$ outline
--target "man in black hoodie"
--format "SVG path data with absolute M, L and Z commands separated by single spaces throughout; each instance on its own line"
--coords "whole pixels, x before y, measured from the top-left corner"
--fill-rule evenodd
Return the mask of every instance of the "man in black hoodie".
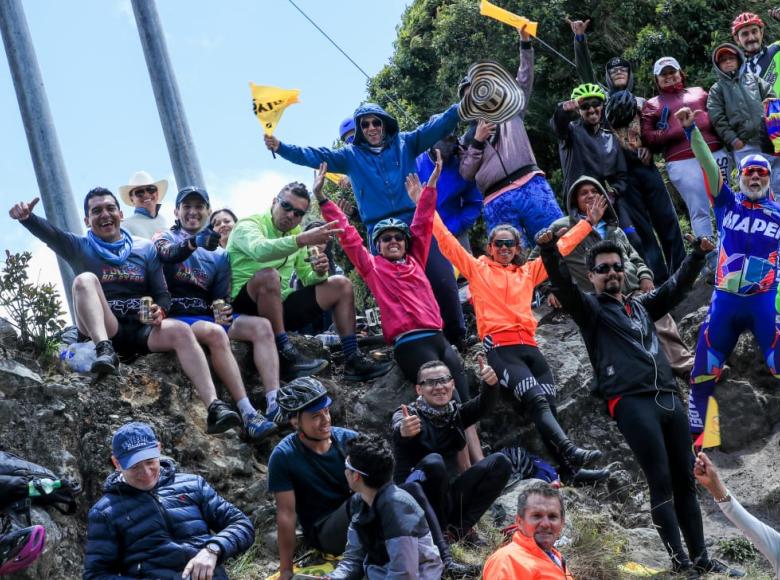
M 649 149 L 642 144 L 640 112 L 645 99 L 633 96 L 634 78 L 630 62 L 617 56 L 610 59 L 605 66 L 605 87 L 608 97 L 605 109 L 607 120 L 619 141 L 625 157 L 629 187 L 622 198 L 641 243 L 641 248 L 636 248 L 652 271 L 656 282 L 661 284 L 678 268 L 685 256 L 684 246 L 677 216 L 671 198 L 660 173 L 653 162 L 653 157 Z M 598 83 L 592 65 L 585 32 L 590 21 L 568 21 L 573 32 L 575 60 L 579 77 L 584 83 Z

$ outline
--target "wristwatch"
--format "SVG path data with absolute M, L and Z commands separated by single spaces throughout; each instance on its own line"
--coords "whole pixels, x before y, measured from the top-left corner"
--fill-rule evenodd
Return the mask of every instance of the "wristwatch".
M 210 542 L 206 544 L 205 549 L 209 552 L 214 555 L 218 558 L 222 555 L 222 549 L 220 545 L 214 542 Z

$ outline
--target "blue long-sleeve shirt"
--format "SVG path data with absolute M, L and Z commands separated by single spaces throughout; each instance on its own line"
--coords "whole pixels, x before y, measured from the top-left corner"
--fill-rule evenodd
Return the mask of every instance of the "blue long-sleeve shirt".
M 451 233 L 457 236 L 471 228 L 477 220 L 481 213 L 483 197 L 475 182 L 464 179 L 459 173 L 460 159 L 454 155 L 443 167 L 437 183 L 437 212 Z M 417 157 L 417 172 L 421 182 L 427 182 L 435 166 L 426 151 Z

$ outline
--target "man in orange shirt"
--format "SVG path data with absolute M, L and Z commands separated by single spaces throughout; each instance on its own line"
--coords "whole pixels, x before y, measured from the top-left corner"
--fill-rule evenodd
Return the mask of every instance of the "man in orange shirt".
M 530 484 L 519 494 L 516 518 L 516 529 L 511 542 L 491 555 L 486 562 L 483 572 L 483 580 L 573 580 L 573 576 L 567 571 L 565 560 L 554 546 L 560 535 L 565 523 L 565 508 L 559 490 L 545 482 L 539 481 Z

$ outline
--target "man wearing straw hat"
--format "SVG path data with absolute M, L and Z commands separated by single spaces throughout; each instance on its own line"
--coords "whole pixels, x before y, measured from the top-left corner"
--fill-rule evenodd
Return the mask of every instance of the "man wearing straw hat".
M 119 194 L 124 203 L 135 208 L 133 215 L 122 220 L 122 227 L 136 237 L 150 239 L 156 234 L 168 229 L 167 221 L 159 213 L 160 205 L 167 191 L 168 184 L 167 180 L 154 180 L 151 175 L 144 171 L 138 171 L 131 177 L 128 184 L 119 187 Z

